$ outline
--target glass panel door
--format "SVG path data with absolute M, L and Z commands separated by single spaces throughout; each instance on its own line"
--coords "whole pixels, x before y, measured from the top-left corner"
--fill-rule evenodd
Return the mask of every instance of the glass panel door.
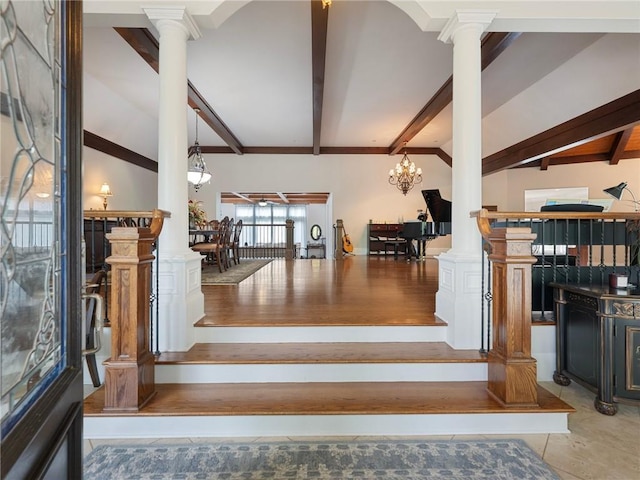
M 63 95 L 60 74 L 62 67 L 60 17 L 56 3 L 45 1 L 13 2 L 2 1 L 1 47 L 2 48 L 0 85 L 1 105 L 0 218 L 1 260 L 0 269 L 1 385 L 2 434 L 3 438 L 27 409 L 65 367 L 65 320 L 62 303 L 66 293 L 64 289 L 65 240 L 62 235 L 65 218 L 62 192 L 66 189 L 62 151 L 61 102 Z

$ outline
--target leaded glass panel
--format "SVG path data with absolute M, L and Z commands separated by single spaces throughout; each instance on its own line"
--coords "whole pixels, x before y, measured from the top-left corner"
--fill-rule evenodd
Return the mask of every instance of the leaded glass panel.
M 0 64 L 0 93 L 2 101 L 0 131 L 1 158 L 0 163 L 0 229 L 1 249 L 0 278 L 1 380 L 1 406 L 3 435 L 15 422 L 20 414 L 63 368 L 65 363 L 61 300 L 63 295 L 60 275 L 64 250 L 61 234 L 62 221 L 60 193 L 64 188 L 61 181 L 64 164 L 60 155 L 62 139 L 59 124 L 61 113 L 60 44 L 58 4 L 47 0 L 22 2 L 0 0 L 2 19 L 0 26 L 1 55 Z

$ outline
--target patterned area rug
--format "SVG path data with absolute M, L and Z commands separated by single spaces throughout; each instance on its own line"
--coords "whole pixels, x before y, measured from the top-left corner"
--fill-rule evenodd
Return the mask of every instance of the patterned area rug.
M 482 441 L 413 441 L 347 442 L 237 443 L 130 446 L 98 446 L 84 459 L 84 477 L 94 480 L 135 479 L 141 480 L 196 479 L 253 480 L 261 479 L 368 480 L 420 480 L 424 479 L 445 480 L 523 480 L 560 479 L 522 440 Z
M 222 285 L 237 284 L 244 280 L 272 261 L 271 259 L 241 259 L 238 265 L 233 265 L 227 270 L 220 273 L 217 265 L 204 265 L 201 276 L 201 285 Z

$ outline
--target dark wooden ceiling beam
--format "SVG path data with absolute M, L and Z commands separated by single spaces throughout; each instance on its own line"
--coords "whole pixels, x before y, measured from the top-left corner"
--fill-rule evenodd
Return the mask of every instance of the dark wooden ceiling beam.
M 616 165 L 622 157 L 633 132 L 633 128 L 629 128 L 617 133 L 612 146 L 611 151 L 611 157 L 609 161 L 610 165 Z
M 544 171 L 548 170 L 548 169 L 550 162 L 550 157 L 545 157 L 541 159 L 541 162 L 540 169 Z
M 159 73 L 159 44 L 151 32 L 145 28 L 134 28 L 114 27 L 114 30 L 141 56 L 151 67 L 156 73 Z
M 626 150 L 621 157 L 623 159 L 639 159 L 640 157 L 640 150 Z
M 158 162 L 135 152 L 88 131 L 84 130 L 83 145 L 127 162 L 157 173 L 158 171 Z
M 313 155 L 319 155 L 320 151 L 321 131 L 323 102 L 323 98 L 325 78 L 325 71 L 327 43 L 328 13 L 331 8 L 323 8 L 322 0 L 311 0 L 312 43 L 312 80 L 313 102 Z
M 321 147 L 318 154 L 331 155 L 388 155 L 388 149 L 385 147 Z M 313 154 L 313 147 L 255 146 L 243 146 L 244 154 Z M 440 148 L 418 147 L 411 147 L 403 150 L 408 154 L 421 155 L 436 155 L 451 167 L 452 161 L 451 156 Z M 203 154 L 233 154 L 234 152 L 230 147 L 222 146 L 207 146 L 205 145 L 200 147 Z
M 206 101 L 192 83 L 187 80 L 188 84 L 188 102 L 191 107 L 200 109 L 200 116 L 212 129 L 236 154 L 243 154 L 243 147 L 236 137 Z M 148 29 L 142 28 L 130 28 L 114 27 L 117 33 L 159 74 L 159 46 L 158 42 Z
M 325 192 L 307 193 L 295 192 L 297 193 L 285 192 L 221 192 L 221 199 L 222 203 L 246 204 L 256 204 L 263 199 L 273 204 L 282 205 L 319 204 L 326 204 L 330 194 Z
M 204 98 L 190 81 L 188 83 L 188 102 L 191 108 L 196 108 L 200 110 L 199 115 L 212 129 L 235 153 L 240 155 L 244 153 L 243 147 L 239 141 Z
M 572 147 L 578 144 L 604 136 L 640 123 L 640 89 L 620 98 L 518 143 L 483 159 L 483 176 L 509 168 L 527 163 Z
M 389 154 L 396 154 L 445 108 L 452 101 L 453 95 L 453 76 L 451 76 L 441 87 L 409 124 L 392 143 L 389 148 Z M 483 38 L 481 49 L 481 69 L 483 70 L 501 54 L 521 33 L 490 32 Z
M 606 153 L 595 153 L 592 154 L 546 157 L 513 167 L 514 168 L 538 168 L 543 169 L 543 161 L 549 158 L 548 167 L 563 165 L 573 165 L 597 162 L 609 162 L 610 156 Z M 632 159 L 636 159 L 640 158 L 640 150 L 634 151 L 627 151 L 621 156 L 621 160 Z

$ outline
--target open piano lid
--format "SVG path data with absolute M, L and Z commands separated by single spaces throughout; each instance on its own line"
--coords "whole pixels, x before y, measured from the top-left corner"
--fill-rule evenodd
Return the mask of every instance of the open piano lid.
M 451 202 L 442 198 L 438 189 L 430 189 L 428 190 L 422 190 L 422 194 L 432 218 L 433 222 L 439 223 L 442 222 L 451 222 Z

